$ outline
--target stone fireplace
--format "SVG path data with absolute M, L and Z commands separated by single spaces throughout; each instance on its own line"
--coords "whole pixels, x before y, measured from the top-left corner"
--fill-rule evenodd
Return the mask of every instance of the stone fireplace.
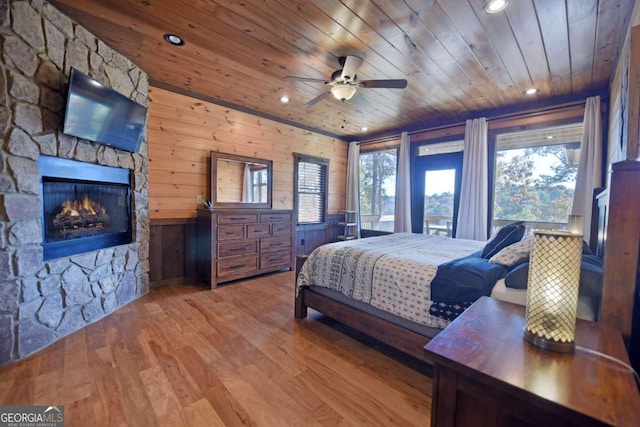
M 130 170 L 97 165 L 49 156 L 40 156 L 38 163 L 40 174 L 40 194 L 42 209 L 43 247 L 43 257 L 44 261 L 124 244 L 132 243 L 131 179 Z
M 148 291 L 149 206 L 147 173 L 148 167 L 146 134 L 139 153 L 132 153 L 63 134 L 61 130 L 70 71 L 73 67 L 143 105 L 148 105 L 148 75 L 44 0 L 6 1 L 0 9 L 0 131 L 3 137 L 0 143 L 0 364 L 20 359 L 109 314 Z M 47 157 L 54 163 L 72 164 L 72 173 L 51 173 L 47 167 Z M 103 171 L 115 172 L 116 178 L 104 178 Z M 106 241 L 95 246 L 94 240 Z

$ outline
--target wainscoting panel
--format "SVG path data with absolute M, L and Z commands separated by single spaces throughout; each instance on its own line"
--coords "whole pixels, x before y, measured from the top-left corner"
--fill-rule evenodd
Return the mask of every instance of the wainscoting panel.
M 326 225 L 316 227 L 314 226 L 298 226 L 296 229 L 296 240 L 295 245 L 296 251 L 296 255 L 309 254 L 317 247 L 324 244 L 337 241 L 337 236 L 341 233 L 341 229 L 337 223 L 343 219 L 343 215 L 328 215 L 328 220 Z
M 152 219 L 150 230 L 150 251 L 149 255 L 150 273 L 150 286 L 155 287 L 170 283 L 185 281 L 194 281 L 196 276 L 196 246 L 195 242 L 196 232 L 196 225 L 195 218 L 186 219 L 182 218 L 174 219 Z

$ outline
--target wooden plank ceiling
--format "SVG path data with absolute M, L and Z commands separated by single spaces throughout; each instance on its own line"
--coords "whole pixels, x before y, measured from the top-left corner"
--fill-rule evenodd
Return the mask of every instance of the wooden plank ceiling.
M 505 107 L 606 91 L 635 0 L 512 0 L 505 11 L 491 15 L 483 11 L 485 0 L 228 0 L 51 0 L 54 5 L 148 72 L 152 85 L 192 95 L 345 139 L 358 138 L 462 120 L 487 111 L 500 111 Z M 329 96 L 311 108 L 303 105 L 327 89 L 320 83 L 285 81 L 287 75 L 329 80 L 332 72 L 340 68 L 337 57 L 354 54 L 365 59 L 357 73 L 357 79 L 408 79 L 407 89 L 359 89 L 354 98 L 343 103 Z M 183 37 L 185 46 L 173 47 L 162 39 L 169 32 Z M 540 89 L 532 98 L 522 94 L 529 87 Z M 287 105 L 278 101 L 282 94 L 291 97 Z

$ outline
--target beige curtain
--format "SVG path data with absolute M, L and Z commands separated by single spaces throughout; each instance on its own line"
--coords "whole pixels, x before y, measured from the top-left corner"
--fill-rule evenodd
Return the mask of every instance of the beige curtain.
M 252 181 L 251 171 L 251 167 L 249 163 L 245 163 L 243 173 L 242 197 L 242 202 L 246 202 L 249 203 L 253 202 Z
M 583 239 L 589 243 L 590 238 L 591 212 L 593 193 L 594 189 L 602 186 L 602 125 L 600 107 L 600 96 L 591 97 L 586 100 L 585 110 L 583 124 L 583 130 L 580 149 L 580 158 L 576 180 L 576 184 L 572 209 L 572 215 L 581 215 L 583 218 Z
M 396 182 L 395 207 L 394 224 L 394 232 L 412 232 L 411 215 L 411 192 L 410 169 L 410 139 L 407 132 L 403 132 L 401 136 L 401 143 L 398 158 L 398 166 Z
M 346 210 L 356 212 L 356 222 L 357 238 L 360 238 L 360 219 L 359 196 L 359 144 L 356 142 L 351 142 L 349 145 L 347 163 L 346 190 Z
M 456 236 L 458 238 L 469 239 L 483 241 L 487 240 L 488 190 L 488 150 L 487 137 L 488 127 L 486 118 L 479 118 L 466 121 L 461 191 Z

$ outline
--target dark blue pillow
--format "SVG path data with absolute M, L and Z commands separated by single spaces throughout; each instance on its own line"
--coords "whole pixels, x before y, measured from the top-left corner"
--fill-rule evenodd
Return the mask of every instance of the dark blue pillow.
M 508 224 L 502 227 L 498 232 L 495 237 L 488 242 L 484 247 L 480 257 L 488 259 L 490 258 L 504 248 L 521 240 L 524 235 L 526 227 L 524 222 L 521 221 Z
M 527 289 L 528 280 L 529 262 L 524 263 L 520 264 L 507 273 L 505 277 L 505 286 L 509 288 L 516 289 Z
M 603 267 L 602 260 L 594 255 L 582 254 L 581 269 L 579 287 L 579 294 L 600 300 L 602 292 L 602 279 Z M 505 277 L 505 286 L 514 289 L 526 289 L 528 281 L 529 262 L 519 265 L 507 273 Z

